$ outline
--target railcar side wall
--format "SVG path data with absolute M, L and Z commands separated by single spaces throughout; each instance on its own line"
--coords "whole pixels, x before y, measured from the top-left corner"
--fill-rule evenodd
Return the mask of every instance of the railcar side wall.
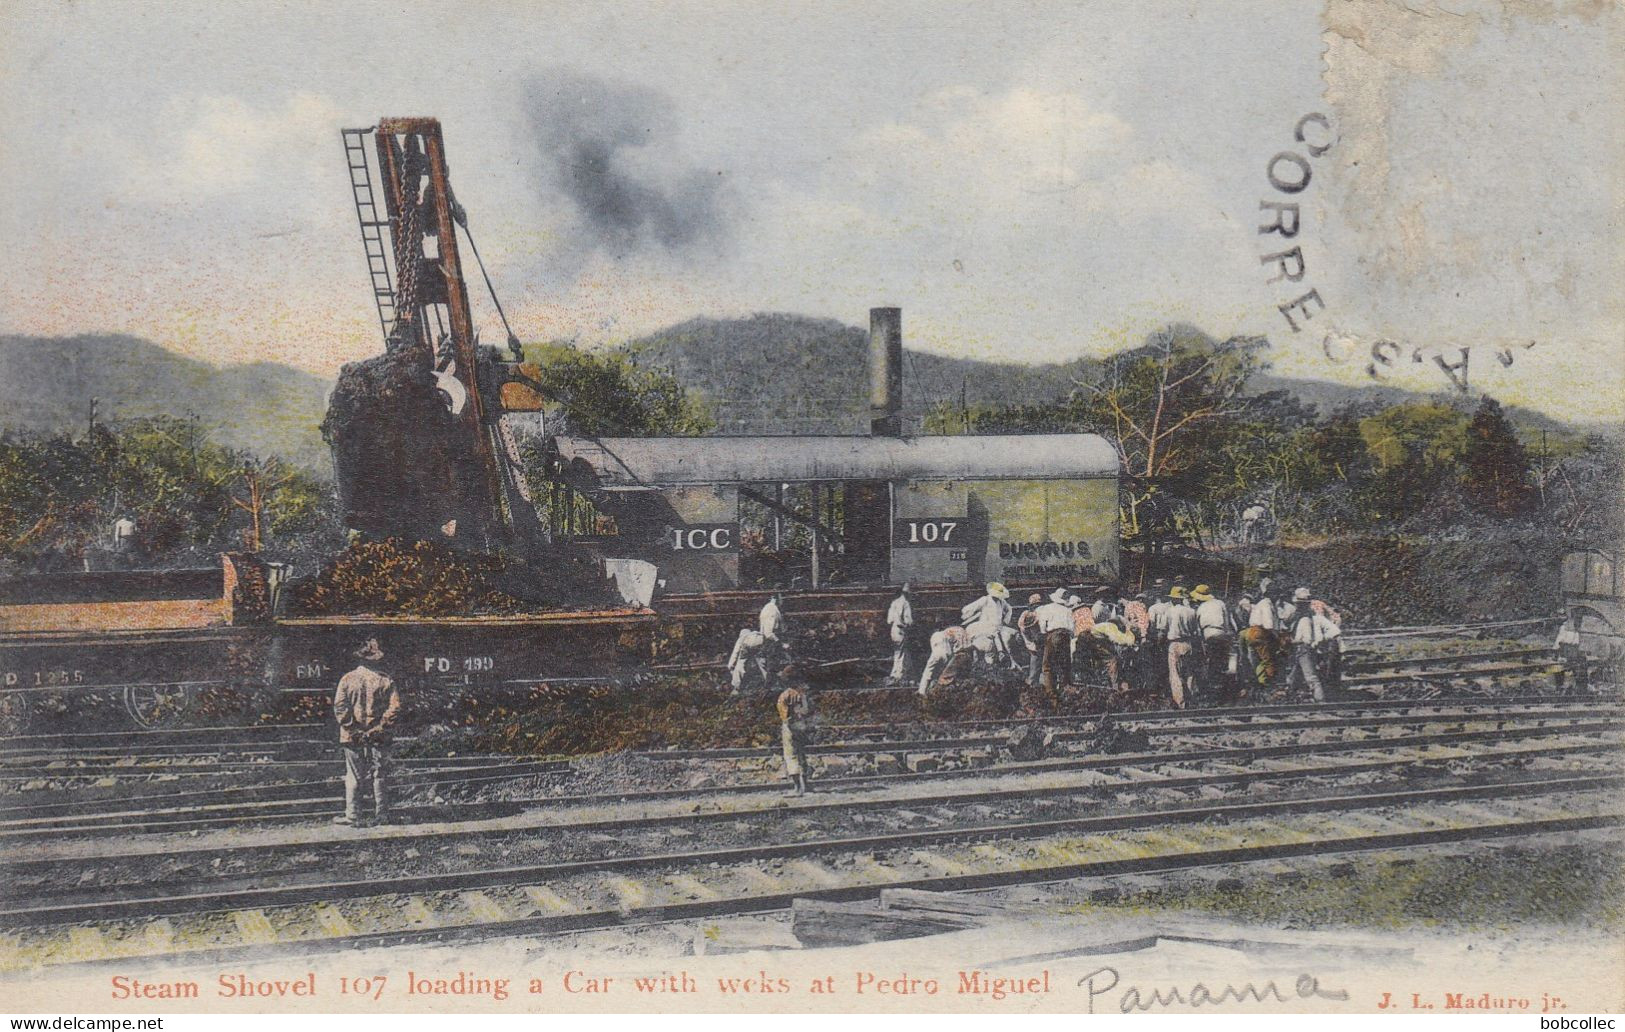
M 1080 480 L 909 481 L 894 488 L 892 581 L 980 584 L 987 581 L 1050 585 L 1116 581 L 1119 572 L 1118 491 L 1115 478 Z

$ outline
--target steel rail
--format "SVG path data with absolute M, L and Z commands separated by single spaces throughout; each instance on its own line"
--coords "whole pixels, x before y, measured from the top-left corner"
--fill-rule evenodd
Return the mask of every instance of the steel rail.
M 1447 762 L 1418 756 L 1396 756 L 1387 758 L 1285 770 L 1223 771 L 1172 775 L 1112 783 L 1092 782 L 873 799 L 802 800 L 786 808 L 778 798 L 770 805 L 740 809 L 646 815 L 451 831 L 420 831 L 366 838 L 245 845 L 204 845 L 70 857 L 54 856 L 0 860 L 0 875 L 11 878 L 64 865 L 89 866 L 164 857 L 208 856 L 223 857 L 249 853 L 259 857 L 324 850 L 335 851 L 372 847 L 385 842 L 395 846 L 441 842 L 497 840 L 518 835 L 604 833 L 740 821 L 756 817 L 788 818 L 846 812 L 870 814 L 896 808 L 949 807 L 1157 790 L 1187 790 L 1210 786 L 1300 781 L 1382 771 Z M 1589 742 L 1543 748 L 1484 752 L 1471 756 L 1472 761 L 1489 763 L 1606 753 L 1617 747 L 1606 743 Z
M 1440 723 L 1475 723 L 1599 719 L 1606 720 L 1625 719 L 1625 709 L 1611 707 L 1552 713 L 1537 711 L 1511 715 L 1493 714 L 1475 717 L 1448 715 L 1395 715 L 1366 718 L 1327 718 L 1316 720 L 1286 721 L 1273 724 L 1234 723 L 1172 728 L 1148 728 L 1147 734 L 1161 736 L 1198 736 L 1223 733 L 1249 734 L 1276 731 L 1359 729 L 1367 727 Z M 808 754 L 839 755 L 984 748 L 1006 745 L 1008 735 L 992 735 L 955 738 L 928 738 L 867 741 L 843 741 L 808 746 Z M 758 758 L 777 755 L 779 750 L 771 746 L 640 751 L 631 754 L 643 759 L 678 761 Z M 1086 741 L 1097 735 L 1097 731 L 1064 731 L 1053 736 L 1056 741 L 1069 742 Z M 1117 722 L 1119 726 L 1133 726 L 1133 719 Z M 1043 725 L 1042 719 L 1023 722 Z
M 1035 717 L 1017 717 L 959 720 L 936 720 L 925 716 L 882 724 L 824 724 L 825 729 L 848 734 L 881 733 L 905 727 L 960 727 L 1007 726 L 1015 724 L 1069 724 L 1108 721 L 1116 723 L 1195 723 L 1219 717 L 1244 720 L 1262 727 L 1272 718 L 1304 714 L 1323 715 L 1329 713 L 1384 713 L 1399 710 L 1431 710 L 1529 707 L 1529 712 L 1538 712 L 1533 707 L 1587 704 L 1625 704 L 1619 696 L 1573 693 L 1525 695 L 1491 698 L 1471 696 L 1425 700 L 1381 699 L 1336 702 L 1213 706 L 1183 709 L 1111 710 L 1094 713 L 1074 713 Z
M 243 786 L 205 791 L 153 794 L 134 799 L 124 798 L 111 801 L 117 803 L 152 803 L 166 809 L 186 809 L 231 802 L 282 801 L 304 799 L 314 789 L 343 785 L 342 776 L 279 784 Z M 395 784 L 405 787 L 483 782 L 512 779 L 543 774 L 565 773 L 573 769 L 569 761 L 530 761 L 515 760 L 479 767 L 414 772 L 393 779 Z M 86 804 L 105 800 L 76 800 L 65 802 L 39 803 L 0 807 L 0 827 L 14 821 L 50 817 L 83 817 Z
M 864 775 L 820 780 L 819 786 L 849 787 L 911 783 L 920 781 L 1050 773 L 1214 761 L 1250 762 L 1254 760 L 1423 746 L 1464 744 L 1478 741 L 1575 735 L 1601 737 L 1618 725 L 1605 723 L 1557 727 L 1540 727 L 1515 730 L 1460 731 L 1381 739 L 1199 749 L 1173 753 L 1159 752 L 1034 761 L 1012 764 L 995 770 L 988 768 Z M 333 797 L 261 803 L 255 807 L 226 807 L 199 819 L 196 808 L 174 811 L 175 820 L 150 820 L 166 811 L 136 813 L 147 820 L 119 823 L 128 813 L 85 818 L 77 825 L 50 818 L 0 823 L 0 841 L 103 832 L 136 833 L 190 830 L 239 824 L 245 819 L 282 820 L 329 817 L 341 811 L 340 801 Z M 540 797 L 526 802 L 548 806 L 591 805 L 611 801 L 649 801 L 742 795 L 773 789 L 772 785 L 754 783 L 710 786 L 694 789 L 650 789 L 585 795 Z M 265 809 L 282 811 L 264 814 Z
M 805 842 L 789 842 L 534 865 L 503 867 L 467 872 L 407 875 L 394 878 L 384 893 L 376 879 L 337 881 L 77 903 L 16 904 L 12 899 L 0 904 L 0 927 L 17 928 L 99 921 L 115 921 L 317 903 L 541 883 L 578 874 L 599 874 L 813 856 L 823 853 L 867 853 L 979 841 L 1029 839 L 1060 834 L 1095 834 L 1157 826 L 1309 814 L 1476 799 L 1562 794 L 1609 789 L 1625 784 L 1625 775 L 1613 774 L 1392 792 L 1357 792 L 1279 801 L 1237 803 L 945 829 L 915 830 Z M 1622 819 L 1612 814 L 1609 824 Z

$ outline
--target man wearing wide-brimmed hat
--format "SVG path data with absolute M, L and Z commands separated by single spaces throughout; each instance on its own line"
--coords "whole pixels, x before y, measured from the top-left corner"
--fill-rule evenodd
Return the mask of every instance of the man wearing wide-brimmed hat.
M 391 678 L 377 667 L 385 656 L 377 639 L 369 639 L 353 653 L 360 663 L 340 679 L 334 698 L 334 711 L 345 759 L 345 814 L 334 821 L 345 826 L 363 823 L 360 807 L 361 785 L 371 783 L 374 817 L 380 824 L 389 820 L 387 782 L 389 756 L 394 727 L 401 710 L 401 697 Z
M 1018 636 L 1027 653 L 1028 663 L 1026 682 L 1029 686 L 1036 687 L 1040 682 L 1043 645 L 1043 636 L 1039 629 L 1039 611 L 1045 600 L 1041 593 L 1034 592 L 1027 598 L 1027 608 L 1019 617 L 1017 621 Z
M 1073 611 L 1067 600 L 1069 596 L 1065 588 L 1057 588 L 1049 597 L 1050 601 L 1038 609 L 1038 630 L 1043 642 L 1040 673 L 1044 688 L 1052 693 L 1070 680 L 1070 652 L 1074 629 Z
M 1214 701 L 1227 701 L 1234 694 L 1231 672 L 1236 630 L 1236 624 L 1232 611 L 1224 600 L 1212 594 L 1208 584 L 1199 584 L 1191 591 L 1190 600 L 1196 607 L 1196 613 L 1201 632 L 1202 668 L 1202 690 Z
M 1170 604 L 1165 612 L 1164 623 L 1167 643 L 1169 692 L 1174 708 L 1183 709 L 1197 701 L 1200 679 L 1197 649 L 1200 642 L 1200 627 L 1195 609 L 1190 605 L 1187 591 L 1181 584 L 1170 588 Z
M 1292 632 L 1290 684 L 1294 690 L 1308 688 L 1315 702 L 1327 702 L 1324 684 L 1320 676 L 1320 647 L 1323 641 L 1323 635 L 1311 605 L 1313 595 L 1308 588 L 1300 587 L 1294 592 L 1291 624 L 1283 624 Z
M 1008 662 L 1013 662 L 1012 647 L 1014 643 L 1015 632 L 1011 619 L 1013 611 L 1009 601 L 1009 591 L 1001 582 L 991 582 L 986 585 L 986 593 L 961 609 L 961 621 L 969 640 L 980 655 L 994 666 L 1001 666 Z

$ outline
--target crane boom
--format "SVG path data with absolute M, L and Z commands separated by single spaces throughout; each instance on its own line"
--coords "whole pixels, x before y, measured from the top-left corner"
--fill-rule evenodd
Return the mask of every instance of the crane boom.
M 510 473 L 505 479 L 504 450 L 510 448 L 499 421 L 505 404 L 523 384 L 535 382 L 536 368 L 503 362 L 478 345 L 457 238 L 457 227 L 467 222 L 451 188 L 440 122 L 432 118 L 383 118 L 373 127 L 342 130 L 352 191 L 386 350 L 382 360 L 402 364 L 425 384 L 430 376 L 457 430 L 448 432 L 463 442 L 449 452 L 432 427 L 414 427 L 415 440 L 397 442 L 396 448 L 420 447 L 439 456 L 461 453 L 460 467 L 442 472 L 453 481 L 446 511 L 463 514 L 435 524 L 449 537 L 489 550 L 512 550 L 534 522 L 534 513 L 517 513 L 513 488 L 523 495 L 524 487 Z M 337 448 L 335 457 L 341 484 L 377 477 L 353 450 Z M 364 515 L 371 529 L 389 529 L 377 513 L 383 506 L 367 501 L 347 508 Z M 523 407 L 539 405 L 541 400 L 521 391 Z M 458 538 L 459 524 L 470 528 Z

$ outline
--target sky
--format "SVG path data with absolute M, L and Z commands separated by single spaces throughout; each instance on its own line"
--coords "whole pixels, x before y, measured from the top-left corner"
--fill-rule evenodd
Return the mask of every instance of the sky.
M 0 17 L 0 223 L 11 262 L 0 282 L 0 333 L 129 332 L 209 362 L 278 361 L 326 375 L 381 348 L 337 130 L 390 116 L 431 115 L 443 122 L 453 185 L 518 335 L 608 346 L 688 318 L 783 310 L 864 325 L 869 306 L 901 305 L 909 347 L 963 357 L 1040 362 L 1109 353 L 1172 321 L 1189 321 L 1217 336 L 1267 334 L 1278 374 L 1368 383 L 1375 344 L 1384 381 L 1427 390 L 1450 383 L 1433 359 L 1471 346 L 1469 382 L 1501 399 L 1577 420 L 1625 419 L 1625 236 L 1621 226 L 1623 9 L 1615 4 L 1431 0 L 1007 3 L 163 3 L 74 2 L 8 6 Z M 1300 203 L 1298 236 L 1260 235 L 1264 202 Z M 1284 267 L 1267 255 L 1301 245 L 1302 279 L 1269 280 Z M 1308 320 L 1295 332 L 1278 307 L 1314 289 Z M 483 291 L 473 301 L 487 341 L 503 339 Z

